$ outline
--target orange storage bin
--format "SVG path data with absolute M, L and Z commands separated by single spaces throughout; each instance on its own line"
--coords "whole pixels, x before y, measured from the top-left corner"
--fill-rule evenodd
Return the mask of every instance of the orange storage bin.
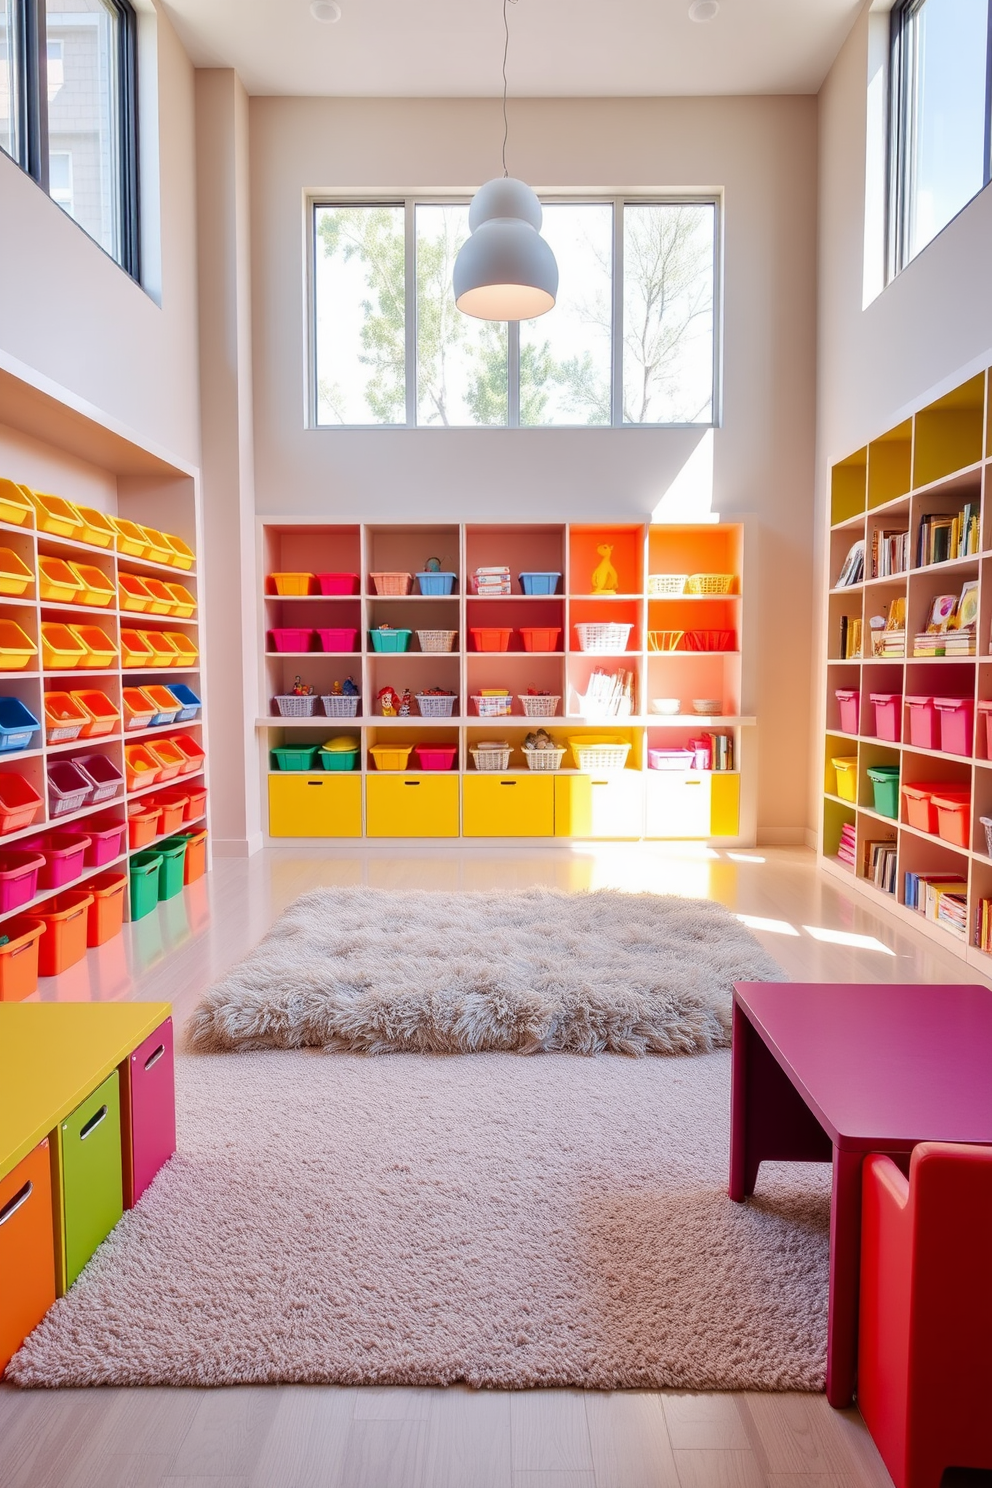
M 20 1001 L 31 995 L 37 988 L 39 968 L 39 942 L 46 929 L 45 923 L 33 916 L 17 916 L 3 922 L 3 933 L 9 937 L 7 944 L 0 946 L 0 1002 Z
M 36 492 L 30 492 L 31 497 L 36 513 L 37 530 L 60 536 L 79 540 L 85 524 L 76 507 L 70 502 L 55 495 Z
M 81 731 L 81 738 L 92 738 L 114 733 L 120 721 L 120 712 L 109 696 L 99 690 L 72 691 L 69 695 L 76 707 L 85 714 L 87 720 Z
M 182 771 L 186 763 L 187 757 L 182 750 L 170 739 L 148 741 L 146 748 L 159 767 L 158 781 L 163 782 L 172 779 Z
M 163 631 L 143 630 L 138 633 L 151 652 L 151 659 L 149 665 L 154 668 L 170 666 L 178 659 L 178 650 L 169 634 Z
M 160 803 L 172 802 L 178 800 L 183 802 L 182 824 L 198 821 L 205 813 L 205 809 L 207 793 L 206 788 L 195 784 L 183 782 L 157 795 L 154 799 Z M 163 830 L 173 830 L 173 828 L 163 828 Z
M 147 802 L 143 801 L 128 809 L 127 820 L 129 849 L 134 850 L 147 846 L 158 834 L 159 809 Z
M 86 645 L 74 632 L 72 628 L 59 622 L 43 622 L 41 628 L 43 666 L 45 670 L 63 671 L 74 670 L 80 667 L 88 653 Z
M 473 643 L 475 651 L 498 652 L 508 651 L 510 638 L 512 634 L 512 628 L 484 627 L 471 627 L 470 632 L 473 639 Z
M 186 759 L 187 763 L 180 773 L 184 775 L 192 773 L 202 768 L 205 760 L 205 752 L 199 742 L 188 733 L 172 736 L 171 743 L 179 749 Z
M 46 1137 L 0 1179 L 0 1278 L 4 1279 L 0 1293 L 0 1376 L 11 1358 L 56 1300 L 55 1278 L 56 1274 L 52 1195 L 50 1139 Z
M 193 616 L 197 607 L 195 598 L 186 586 L 172 582 L 166 582 L 163 587 L 168 591 L 172 599 L 172 612 L 175 618 L 187 619 Z
M 75 604 L 84 584 L 70 564 L 62 559 L 48 555 L 38 555 L 38 578 L 40 598 L 44 601 L 62 604 Z
M 184 884 L 188 885 L 203 876 L 206 870 L 206 855 L 207 829 L 202 829 L 195 832 L 190 832 L 179 834 L 185 837 L 187 845 L 184 863 Z
M 0 671 L 13 671 L 26 669 L 32 658 L 37 655 L 37 648 L 20 626 L 13 621 L 0 619 Z
M 70 890 L 56 896 L 38 907 L 36 916 L 44 924 L 46 932 L 41 941 L 39 951 L 39 974 L 43 977 L 56 976 L 83 958 L 87 948 L 88 911 L 93 902 L 93 894 L 81 890 Z
M 169 564 L 174 567 L 181 570 L 188 571 L 192 569 L 195 559 L 195 553 L 182 538 L 170 533 L 161 533 L 170 550 Z
M 971 800 L 970 793 L 953 790 L 947 791 L 942 790 L 934 793 L 931 799 L 931 804 L 937 815 L 937 833 L 942 840 L 961 847 L 968 847 L 970 835 Z
M 115 530 L 110 517 L 94 508 L 77 504 L 76 509 L 84 525 L 79 540 L 89 545 L 105 549 L 114 546 Z
M 74 701 L 71 693 L 61 692 L 49 692 L 44 694 L 46 737 L 48 744 L 68 741 L 81 737 L 89 715 L 79 704 Z
M 131 791 L 138 790 L 153 785 L 159 780 L 161 767 L 157 759 L 151 754 L 146 746 L 139 744 L 125 746 L 124 752 L 127 789 Z
M 104 670 L 117 667 L 118 651 L 114 641 L 97 625 L 74 625 L 68 628 L 85 648 L 85 654 L 80 663 L 81 669 L 100 669 Z
M 905 802 L 906 818 L 909 825 L 929 834 L 937 835 L 939 830 L 938 810 L 934 800 L 940 796 L 945 802 L 970 803 L 970 791 L 966 788 L 956 788 L 946 782 L 918 782 L 902 785 L 901 789 Z
M 149 727 L 158 710 L 153 701 L 143 689 L 131 687 L 122 689 L 122 697 L 125 731 L 143 729 Z
M 123 923 L 125 899 L 128 880 L 125 872 L 113 871 L 96 876 L 81 887 L 93 897 L 88 910 L 86 942 L 88 948 L 96 948 L 121 933 Z
M 149 544 L 142 528 L 135 523 L 121 517 L 109 517 L 115 532 L 117 551 L 124 555 L 143 559 L 148 556 Z
M 0 547 L 0 595 L 11 597 L 23 597 L 34 581 L 34 575 L 32 571 L 13 550 L 7 547 Z
M 169 564 L 173 550 L 161 532 L 142 523 L 139 528 L 147 540 L 148 548 L 146 556 L 148 560 L 165 565 Z
M 6 834 L 30 826 L 35 820 L 43 806 L 43 800 L 26 778 L 16 772 L 0 771 L 0 834 Z
M 152 797 L 147 804 L 159 812 L 159 818 L 156 830 L 158 834 L 170 834 L 178 830 L 183 824 L 189 798 L 184 792 L 174 790 Z
M 141 668 L 146 669 L 156 664 L 153 659 L 153 652 L 144 632 L 130 629 L 121 629 L 121 663 L 123 668 Z
M 176 655 L 172 664 L 184 668 L 193 668 L 197 666 L 199 653 L 197 648 L 186 632 L 164 632 L 165 637 L 171 642 L 175 649 Z
M 0 478 L 0 521 L 19 526 L 33 527 L 34 508 L 28 489 L 6 478 Z
M 81 581 L 83 586 L 77 595 L 76 603 L 96 608 L 106 608 L 113 604 L 115 597 L 115 590 L 113 582 L 103 571 L 93 565 L 74 563 L 69 566 Z
M 147 612 L 152 615 L 170 615 L 173 610 L 173 599 L 166 586 L 162 581 L 148 576 L 144 581 L 145 587 L 151 597 Z
M 118 592 L 119 608 L 123 611 L 142 613 L 148 610 L 152 602 L 152 597 L 144 578 L 130 573 L 118 573 Z

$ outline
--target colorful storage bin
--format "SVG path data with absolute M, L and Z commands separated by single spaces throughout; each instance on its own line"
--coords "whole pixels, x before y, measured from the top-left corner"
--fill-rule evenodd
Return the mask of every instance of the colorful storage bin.
M 935 835 L 938 833 L 939 824 L 937 807 L 934 803 L 934 797 L 939 795 L 945 802 L 950 801 L 958 803 L 971 801 L 968 788 L 957 788 L 945 782 L 916 782 L 901 786 L 907 823 L 918 830 Z
M 327 572 L 314 575 L 321 595 L 353 595 L 359 593 L 359 574 L 346 572 Z
M 555 627 L 521 627 L 520 632 L 524 650 L 530 652 L 554 652 L 558 650 L 558 644 L 562 629 Z
M 173 610 L 173 597 L 163 582 L 155 578 L 149 577 L 145 579 L 145 586 L 151 598 L 148 608 L 147 613 L 153 615 L 170 615 Z
M 188 797 L 180 790 L 171 790 L 151 797 L 147 803 L 149 809 L 157 810 L 159 814 L 155 834 L 162 835 L 170 834 L 181 828 L 188 803 Z
M 206 829 L 201 829 L 197 831 L 182 833 L 186 840 L 186 853 L 184 863 L 184 883 L 188 885 L 202 877 L 206 870 L 206 850 L 208 833 Z
M 138 730 L 149 727 L 156 711 L 154 704 L 142 688 L 123 688 L 122 699 L 125 731 Z
M 169 690 L 182 706 L 174 718 L 176 723 L 192 721 L 196 718 L 202 706 L 200 698 L 186 684 L 175 682 L 170 684 Z
M 874 708 L 875 737 L 891 742 L 899 742 L 901 735 L 902 707 L 903 700 L 901 694 L 885 693 L 871 693 L 870 698 Z
M 173 898 L 182 891 L 184 880 L 184 863 L 187 843 L 184 837 L 169 839 L 159 845 L 156 850 L 161 858 L 161 865 L 158 884 L 159 900 L 167 900 Z
M 171 582 L 164 582 L 163 587 L 169 595 L 171 600 L 171 613 L 176 618 L 185 619 L 192 618 L 197 608 L 195 597 L 184 585 L 169 581 Z
M 199 654 L 197 647 L 186 632 L 165 632 L 164 637 L 171 642 L 175 653 L 172 664 L 181 668 L 193 668 L 197 666 Z
M 147 546 L 145 554 L 146 560 L 165 565 L 169 563 L 172 554 L 172 550 L 162 534 L 158 530 L 143 524 L 139 524 L 139 530 L 145 538 Z
M 156 710 L 151 717 L 148 726 L 152 727 L 170 724 L 175 721 L 180 710 L 179 701 L 171 689 L 159 684 L 152 684 L 142 689 L 144 696 L 155 705 Z
M 35 734 L 41 727 L 40 722 L 28 708 L 15 696 L 0 696 L 0 754 L 23 750 L 30 747 Z
M 34 913 L 45 926 L 46 933 L 42 938 L 39 950 L 39 974 L 43 977 L 58 975 L 82 959 L 86 954 L 87 914 L 92 901 L 92 895 L 82 890 L 69 890 L 38 906 Z
M 108 757 L 99 753 L 73 756 L 73 762 L 82 773 L 93 783 L 94 789 L 89 804 L 95 804 L 113 799 L 123 787 L 124 778 L 114 762 Z
M 180 537 L 171 533 L 163 533 L 162 535 L 169 549 L 169 562 L 172 567 L 185 571 L 191 571 L 195 560 L 195 555 L 191 547 Z
M 33 526 L 34 507 L 27 488 L 3 477 L 0 481 L 0 521 L 19 526 Z
M 99 875 L 88 881 L 84 890 L 93 897 L 87 913 L 87 930 L 86 943 L 88 948 L 96 948 L 120 934 L 123 927 L 125 896 L 128 884 L 128 876 L 122 870 Z
M 971 806 L 970 793 L 943 789 L 933 794 L 931 804 L 937 815 L 937 829 L 939 837 L 951 844 L 965 848 L 969 846 Z
M 835 689 L 835 696 L 839 704 L 840 720 L 840 732 L 852 735 L 858 735 L 859 731 L 860 699 L 860 692 L 856 689 Z
M 358 634 L 357 628 L 337 627 L 318 627 L 316 633 L 319 640 L 320 648 L 323 652 L 339 652 L 350 653 L 355 651 Z
M 670 771 L 674 770 L 687 771 L 692 768 L 695 755 L 692 749 L 685 750 L 676 748 L 648 748 L 648 763 L 650 769 Z
M 160 774 L 160 765 L 144 744 L 125 745 L 124 753 L 127 790 L 133 791 L 150 786 L 158 781 Z
M 160 668 L 170 666 L 179 661 L 179 651 L 170 632 L 147 630 L 143 630 L 138 633 L 151 654 L 149 665 L 153 668 Z
M 30 902 L 38 892 L 40 871 L 45 867 L 45 856 L 34 847 L 23 846 L 20 850 L 11 849 L 0 853 L 0 912 L 5 914 Z
M 307 595 L 313 592 L 317 577 L 313 573 L 295 572 L 277 572 L 269 575 L 268 579 L 277 595 L 290 596 L 296 596 Z
M 163 783 L 174 778 L 181 772 L 186 762 L 186 757 L 173 739 L 157 739 L 148 741 L 147 750 L 159 767 L 158 780 Z
M 939 717 L 940 737 L 940 747 L 943 752 L 971 757 L 974 734 L 974 708 L 972 699 L 934 697 L 934 707 Z
M 162 863 L 161 854 L 155 852 L 140 852 L 131 857 L 128 863 L 130 887 L 130 916 L 132 921 L 142 918 L 156 908 L 159 901 L 159 879 Z
M 834 757 L 831 762 L 835 770 L 836 786 L 836 793 L 840 798 L 855 803 L 857 796 L 857 756 L 849 757 Z
M 51 1183 L 50 1139 L 45 1138 L 0 1179 L 0 1274 L 4 1279 L 0 1312 L 0 1375 L 25 1338 L 42 1319 L 56 1300 L 54 1234 Z
M 421 594 L 427 596 L 446 596 L 452 594 L 457 576 L 454 572 L 437 570 L 433 571 L 417 572 L 416 577 Z
M 144 801 L 128 807 L 127 819 L 128 844 L 131 851 L 146 847 L 157 836 L 157 825 L 159 818 L 159 809 Z M 155 897 L 157 901 L 157 884 Z
M 78 669 L 84 665 L 88 653 L 86 644 L 75 632 L 73 628 L 59 622 L 43 622 L 41 627 L 43 666 L 46 670 L 65 671 Z
M 148 611 L 152 603 L 152 596 L 144 579 L 138 575 L 121 572 L 118 576 L 118 586 L 119 608 L 123 611 L 142 613 Z
M 75 701 L 70 693 L 62 692 L 50 692 L 44 694 L 46 729 L 46 738 L 49 743 L 66 742 L 79 737 L 87 722 L 88 716 L 85 710 Z
M 39 593 L 42 600 L 52 603 L 73 604 L 83 585 L 77 574 L 67 562 L 61 559 L 46 555 L 38 555 L 38 573 Z
M 523 572 L 518 575 L 522 591 L 526 595 L 556 595 L 562 575 L 561 572 L 539 571 L 537 572 Z
M 198 740 L 189 734 L 184 733 L 171 736 L 171 744 L 181 752 L 184 758 L 184 763 L 179 773 L 184 776 L 194 773 L 202 769 L 205 758 L 205 752 Z
M 0 834 L 9 833 L 31 825 L 43 807 L 43 801 L 28 781 L 20 774 L 8 771 L 0 771 Z
M 916 696 L 906 696 L 905 702 L 909 710 L 910 742 L 913 746 L 930 750 L 939 749 L 939 723 L 933 696 Z
M 115 530 L 111 518 L 106 514 L 92 507 L 76 504 L 76 510 L 84 525 L 79 540 L 91 546 L 107 549 L 113 546 L 115 539 Z
M 37 655 L 37 648 L 20 626 L 12 621 L 0 619 L 0 671 L 26 670 L 32 658 Z
M 425 744 L 418 744 L 414 746 L 414 751 L 417 756 L 420 769 L 426 771 L 443 771 L 453 769 L 457 754 L 457 745 Z
M 76 625 L 68 627 L 84 648 L 84 654 L 79 663 L 81 669 L 107 669 L 116 668 L 118 657 L 117 648 L 113 641 L 100 627 L 93 625 Z
M 80 737 L 93 738 L 107 735 L 117 731 L 121 715 L 113 701 L 103 692 L 99 690 L 72 691 L 69 695 L 74 706 L 86 715 L 86 720 L 80 732 Z
M 79 539 L 84 527 L 84 523 L 73 503 L 55 495 L 30 491 L 30 496 L 36 512 L 37 530 L 59 536 Z
M 472 637 L 474 649 L 480 652 L 506 652 L 509 648 L 509 644 L 512 633 L 512 628 L 489 627 L 471 627 L 470 632 Z
M 882 764 L 867 767 L 867 776 L 872 781 L 875 811 L 881 815 L 898 820 L 899 810 L 899 765 Z
M 90 839 L 90 844 L 86 851 L 84 861 L 85 867 L 89 869 L 101 867 L 119 857 L 124 849 L 124 838 L 127 831 L 127 822 L 101 817 L 88 817 L 85 822 L 86 832 Z
M 299 653 L 308 652 L 311 648 L 315 633 L 314 629 L 309 627 L 280 627 L 269 631 L 272 651 L 282 653 Z
M 79 878 L 85 870 L 85 857 L 92 840 L 87 833 L 70 831 L 58 831 L 45 834 L 30 843 L 31 851 L 39 855 L 43 861 L 38 873 L 38 887 L 42 890 L 59 889 Z
M 122 628 L 120 633 L 121 639 L 121 664 L 123 668 L 141 668 L 146 669 L 158 663 L 153 661 L 153 649 L 145 633 L 130 629 Z
M 15 597 L 23 596 L 34 581 L 34 576 L 31 570 L 12 549 L 0 546 L 0 595 Z
M 370 752 L 372 756 L 377 770 L 384 771 L 402 771 L 407 769 L 412 746 L 408 745 L 382 744 L 375 744 L 370 747 Z
M 95 789 L 95 783 L 70 759 L 57 759 L 49 762 L 47 784 L 49 803 L 49 813 L 52 817 L 66 815 L 82 809 L 90 801 Z
M 371 572 L 370 578 L 376 594 L 383 596 L 405 596 L 411 592 L 413 580 L 412 574 L 408 572 L 404 573 L 392 571 L 384 572 Z
M 613 653 L 626 651 L 632 625 L 616 622 L 583 622 L 574 624 L 580 649 L 585 652 Z
M 404 652 L 408 650 L 412 633 L 411 629 L 372 629 L 369 634 L 373 650 L 377 653 L 393 653 Z
M 353 751 L 319 749 L 319 756 L 322 767 L 325 771 L 336 771 L 340 772 L 353 770 L 357 767 L 359 755 L 359 748 L 357 742 Z
M 271 754 L 275 762 L 273 768 L 282 771 L 312 771 L 315 767 L 316 756 L 318 751 L 316 746 L 285 746 L 272 749 Z
M 5 945 L 0 946 L 0 1001 L 19 1001 L 31 995 L 37 989 L 39 966 L 39 942 L 46 929 L 44 923 L 35 917 L 14 917 L 4 923 L 4 932 L 9 938 Z M 48 1166 L 46 1153 L 46 1172 Z
M 112 580 L 98 568 L 92 565 L 74 563 L 70 566 L 82 584 L 76 598 L 75 603 L 95 608 L 106 608 L 113 604 L 116 592 Z

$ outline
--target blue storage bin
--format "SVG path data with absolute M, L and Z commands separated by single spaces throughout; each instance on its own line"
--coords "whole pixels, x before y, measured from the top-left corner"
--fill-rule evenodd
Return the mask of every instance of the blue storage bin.
M 184 705 L 176 715 L 175 722 L 185 722 L 195 719 L 202 705 L 201 700 L 187 685 L 180 683 L 170 683 L 169 691 Z
M 8 753 L 30 747 L 33 735 L 42 726 L 31 712 L 18 698 L 8 695 L 0 697 L 0 753 Z
M 449 595 L 453 592 L 454 584 L 457 576 L 454 572 L 442 571 L 416 573 L 421 595 Z
M 562 576 L 560 572 L 543 571 L 519 573 L 519 579 L 523 593 L 527 595 L 554 595 L 557 591 L 558 585 Z

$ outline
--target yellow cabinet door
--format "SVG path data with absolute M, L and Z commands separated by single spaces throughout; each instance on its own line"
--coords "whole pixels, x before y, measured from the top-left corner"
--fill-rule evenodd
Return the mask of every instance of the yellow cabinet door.
M 711 782 L 713 777 L 709 774 L 680 771 L 649 771 L 647 777 L 646 835 L 650 838 L 704 838 L 711 835 Z
M 599 775 L 578 774 L 558 777 L 556 783 L 555 835 L 564 836 L 606 838 L 640 838 L 643 833 L 643 815 L 644 799 L 641 773 L 634 770 L 620 770 Z
M 486 773 L 466 774 L 463 779 L 463 835 L 491 837 L 509 836 L 532 837 L 555 835 L 555 782 L 553 776 Z
M 368 837 L 405 837 L 420 838 L 457 837 L 459 833 L 459 776 L 452 772 L 388 773 L 369 773 L 366 786 L 367 832 Z
M 269 833 L 271 837 L 362 837 L 362 776 L 357 773 L 288 773 L 269 774 Z
M 736 772 L 715 772 L 711 778 L 711 813 L 710 834 L 714 837 L 737 837 L 740 833 L 740 775 Z

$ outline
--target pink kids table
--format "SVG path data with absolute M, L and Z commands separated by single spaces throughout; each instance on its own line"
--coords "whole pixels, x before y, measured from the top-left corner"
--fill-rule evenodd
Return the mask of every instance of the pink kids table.
M 832 1161 L 832 1181 L 826 1393 L 831 1406 L 846 1407 L 853 1398 L 856 1368 L 862 1159 L 867 1152 L 907 1153 L 921 1140 L 992 1144 L 992 989 L 977 985 L 883 985 L 735 982 L 732 1039 L 730 1198 L 741 1202 L 754 1190 L 761 1160 Z

